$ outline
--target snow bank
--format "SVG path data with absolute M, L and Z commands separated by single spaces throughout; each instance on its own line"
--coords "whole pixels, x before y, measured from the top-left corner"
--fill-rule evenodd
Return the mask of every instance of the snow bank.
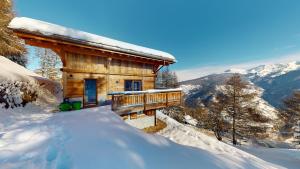
M 0 74 L 0 79 L 3 80 L 12 80 L 10 81 L 18 80 L 22 80 L 31 81 L 35 78 L 34 77 L 42 78 L 41 76 L 33 72 L 18 64 L 13 62 L 5 57 L 1 56 L 0 57 L 0 69 L 1 67 Z
M 205 150 L 213 154 L 217 154 L 220 164 L 222 164 L 224 168 L 258 168 L 262 169 L 283 168 L 289 168 L 299 164 L 300 161 L 291 161 L 294 163 L 286 166 L 286 161 L 279 161 L 275 164 L 271 162 L 265 161 L 257 157 L 225 143 L 217 141 L 213 135 L 209 136 L 210 135 L 205 134 L 198 129 L 194 127 L 184 125 L 165 115 L 158 111 L 157 117 L 167 123 L 167 127 L 159 133 L 161 135 L 170 139 L 175 142 L 180 144 L 194 147 Z M 286 158 L 282 160 L 287 160 Z
M 160 133 L 164 137 L 157 135 L 150 135 L 128 125 L 117 115 L 111 111 L 109 106 L 87 109 L 76 111 L 57 113 L 52 113 L 45 108 L 30 104 L 23 108 L 0 110 L 0 168 L 10 169 L 19 168 L 29 169 L 36 168 L 42 168 L 73 169 L 77 168 L 92 169 L 96 168 L 133 169 L 164 169 L 168 168 L 177 169 L 192 169 L 205 168 L 209 169 L 228 168 L 232 169 L 237 168 L 256 168 L 262 169 L 285 168 L 278 161 L 278 165 L 272 164 L 236 148 L 221 142 L 196 130 L 195 128 L 185 126 L 166 116 L 159 113 L 158 116 L 167 122 L 168 127 Z M 292 155 L 297 159 L 297 153 Z M 297 164 L 294 160 L 291 166 Z M 169 137 L 172 141 L 165 137 Z
M 2 125 L 0 141 L 0 166 L 7 169 L 14 168 L 82 168 L 86 169 L 93 168 L 107 168 L 154 169 L 164 169 L 168 168 L 177 169 L 187 168 L 192 169 L 201 166 L 204 168 L 231 168 L 231 164 L 222 164 L 218 156 L 207 151 L 180 145 L 173 142 L 161 136 L 155 135 L 149 135 L 126 124 L 121 118 L 111 111 L 109 106 L 55 114 L 50 114 L 43 111 L 36 113 L 25 112 L 26 108 L 23 111 L 24 115 L 18 116 L 17 112 L 7 117 L 15 120 L 5 120 L 7 112 L 0 112 L 1 124 L 10 121 L 14 123 Z
M 15 98 L 20 97 L 20 92 L 24 92 L 24 90 L 18 91 L 16 84 L 27 84 L 27 88 L 32 91 L 35 90 L 38 94 L 38 104 L 49 104 L 55 107 L 62 99 L 62 92 L 61 85 L 57 82 L 52 81 L 43 77 L 8 59 L 0 55 L 0 88 L 2 85 L 2 90 L 6 85 L 5 92 L 8 98 L 9 97 Z M 10 84 L 12 86 L 6 86 Z M 18 103 L 21 101 L 19 99 Z M 1 98 L 4 99 L 6 98 Z
M 62 36 L 69 39 L 74 40 L 78 40 L 83 41 L 91 45 L 108 49 L 113 50 L 135 54 L 143 55 L 148 57 L 168 60 L 175 61 L 175 57 L 168 53 L 160 51 L 123 42 L 97 35 L 64 27 L 62 26 L 46 22 L 29 18 L 23 17 L 15 17 L 9 25 L 9 28 L 28 31 L 34 33 L 38 33 L 42 34 L 46 36 L 51 36 L 53 35 L 58 36 Z

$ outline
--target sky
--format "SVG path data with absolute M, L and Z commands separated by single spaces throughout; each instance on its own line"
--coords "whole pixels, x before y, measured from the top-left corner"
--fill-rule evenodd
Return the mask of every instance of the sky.
M 178 62 L 169 68 L 176 71 L 180 80 L 195 78 L 212 73 L 218 73 L 231 67 L 248 68 L 252 66 L 269 63 L 280 63 L 295 60 L 300 60 L 300 0 L 294 0 L 181 0 L 65 0 L 51 0 L 46 1 L 28 0 L 15 0 L 15 10 L 17 15 L 29 17 L 46 21 L 127 42 L 168 52 L 175 56 Z M 37 61 L 31 61 L 28 67 L 34 70 L 38 65 Z M 34 51 L 30 48 L 30 54 L 34 55 Z

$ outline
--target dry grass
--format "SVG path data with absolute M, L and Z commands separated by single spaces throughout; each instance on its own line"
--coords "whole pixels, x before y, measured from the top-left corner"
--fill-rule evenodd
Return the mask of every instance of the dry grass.
M 156 133 L 161 130 L 165 128 L 166 126 L 167 128 L 167 124 L 164 122 L 158 119 L 156 121 L 156 126 L 154 126 L 146 128 L 143 129 L 144 132 L 149 133 L 151 134 Z

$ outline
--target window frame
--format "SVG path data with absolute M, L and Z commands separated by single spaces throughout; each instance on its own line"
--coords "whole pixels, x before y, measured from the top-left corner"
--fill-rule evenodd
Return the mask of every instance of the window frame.
M 128 79 L 124 80 L 124 91 L 142 91 L 143 89 L 143 84 L 142 80 L 136 79 Z M 140 85 L 139 90 L 135 90 L 135 85 L 134 87 L 135 82 L 138 82 Z M 129 88 L 127 88 L 127 82 L 130 81 L 131 81 L 131 87 Z M 129 89 L 131 90 L 126 90 Z

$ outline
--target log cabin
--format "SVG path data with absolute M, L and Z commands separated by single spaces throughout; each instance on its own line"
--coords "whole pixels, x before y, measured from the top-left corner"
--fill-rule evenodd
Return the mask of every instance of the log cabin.
M 24 40 L 26 44 L 33 46 L 52 49 L 61 59 L 63 68 L 61 68 L 62 74 L 63 97 L 72 101 L 77 100 L 82 101 L 83 108 L 111 103 L 113 111 L 117 112 L 126 120 L 131 119 L 130 123 L 139 116 L 143 116 L 154 117 L 155 124 L 155 115 L 157 109 L 173 105 L 179 105 L 181 102 L 181 91 L 177 89 L 167 90 L 155 90 L 155 80 L 157 73 L 163 66 L 167 66 L 176 62 L 175 57 L 168 53 L 116 40 L 93 34 L 34 19 L 23 17 L 16 17 L 11 22 L 8 27 L 20 38 Z M 145 127 L 146 122 L 136 122 L 141 124 L 139 128 Z

